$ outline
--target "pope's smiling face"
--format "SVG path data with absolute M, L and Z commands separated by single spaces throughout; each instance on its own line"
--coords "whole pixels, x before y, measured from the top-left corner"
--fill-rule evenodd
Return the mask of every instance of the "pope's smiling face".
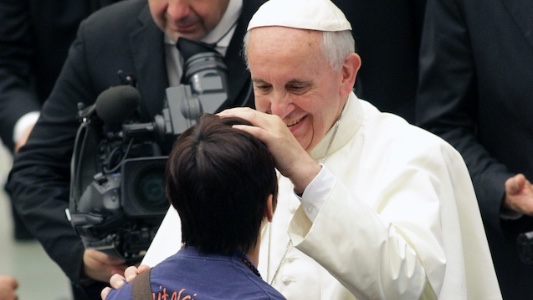
M 334 70 L 328 62 L 321 48 L 322 33 L 317 31 L 295 29 L 283 27 L 259 27 L 251 30 L 248 43 L 247 54 L 247 59 L 252 78 L 254 89 L 256 109 L 279 116 L 285 123 L 303 148 L 309 152 L 320 142 L 339 116 L 352 86 L 346 88 L 345 72 L 344 67 L 339 70 Z

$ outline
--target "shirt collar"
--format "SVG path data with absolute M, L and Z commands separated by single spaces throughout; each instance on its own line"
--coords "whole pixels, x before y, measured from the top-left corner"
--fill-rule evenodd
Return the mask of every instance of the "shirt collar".
M 222 18 L 219 23 L 207 36 L 202 39 L 203 42 L 208 43 L 217 43 L 217 46 L 223 47 L 227 47 L 231 40 L 236 23 L 241 13 L 243 2 L 243 0 L 230 0 L 227 8 Z

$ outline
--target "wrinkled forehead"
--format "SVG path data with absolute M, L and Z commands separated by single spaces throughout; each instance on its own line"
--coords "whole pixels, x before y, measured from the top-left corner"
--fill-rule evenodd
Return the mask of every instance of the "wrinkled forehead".
M 263 27 L 255 28 L 249 31 L 248 50 L 248 59 L 250 59 L 250 54 L 259 53 L 269 55 L 277 55 L 285 53 L 294 53 L 296 54 L 306 52 L 307 50 L 316 52 L 320 46 L 323 33 L 319 31 L 303 29 L 298 29 L 280 26 L 270 26 L 268 27 Z
M 296 80 L 307 81 L 317 76 L 320 71 L 324 71 L 322 68 L 329 65 L 321 50 L 321 38 L 322 32 L 280 27 L 264 27 L 251 30 L 247 55 L 248 59 L 248 66 L 253 78 L 263 80 L 267 82 L 281 81 L 286 82 Z

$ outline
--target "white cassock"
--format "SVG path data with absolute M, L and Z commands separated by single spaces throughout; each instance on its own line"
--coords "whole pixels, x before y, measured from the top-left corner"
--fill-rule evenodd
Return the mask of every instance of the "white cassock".
M 457 151 L 437 136 L 409 124 L 397 116 L 380 112 L 368 102 L 358 99 L 352 92 L 344 109 L 336 136 L 333 128 L 310 154 L 318 161 L 325 160 L 322 170 L 305 191 L 300 201 L 294 193 L 292 185 L 288 179 L 281 177 L 277 209 L 272 223 L 263 230 L 259 267 L 264 280 L 270 283 L 289 299 L 432 299 L 502 299 L 496 277 L 471 181 L 463 160 Z M 178 215 L 172 207 L 167 214 L 143 262 L 152 266 L 176 252 L 180 248 L 181 232 Z M 328 152 L 328 144 L 333 136 L 333 141 Z

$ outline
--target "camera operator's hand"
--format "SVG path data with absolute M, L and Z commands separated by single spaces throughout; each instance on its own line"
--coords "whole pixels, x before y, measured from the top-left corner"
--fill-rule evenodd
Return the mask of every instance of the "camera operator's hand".
M 113 289 L 119 289 L 123 286 L 125 282 L 132 282 L 138 274 L 142 273 L 150 269 L 150 266 L 146 265 L 140 265 L 139 267 L 133 266 L 128 267 L 125 271 L 123 276 L 119 274 L 113 275 L 110 280 L 109 283 Z M 111 289 L 110 287 L 107 287 L 102 290 L 101 295 L 102 300 L 105 300 L 107 296 Z
M 123 275 L 124 271 L 127 267 L 123 259 L 118 258 L 93 249 L 86 249 L 84 252 L 83 263 L 84 261 L 84 269 L 85 275 L 92 279 L 103 282 L 108 282 L 112 275 L 117 274 Z
M 533 185 L 527 180 L 523 174 L 519 174 L 508 179 L 505 183 L 505 187 L 506 193 L 504 202 L 504 206 L 507 208 L 522 214 L 533 216 Z

